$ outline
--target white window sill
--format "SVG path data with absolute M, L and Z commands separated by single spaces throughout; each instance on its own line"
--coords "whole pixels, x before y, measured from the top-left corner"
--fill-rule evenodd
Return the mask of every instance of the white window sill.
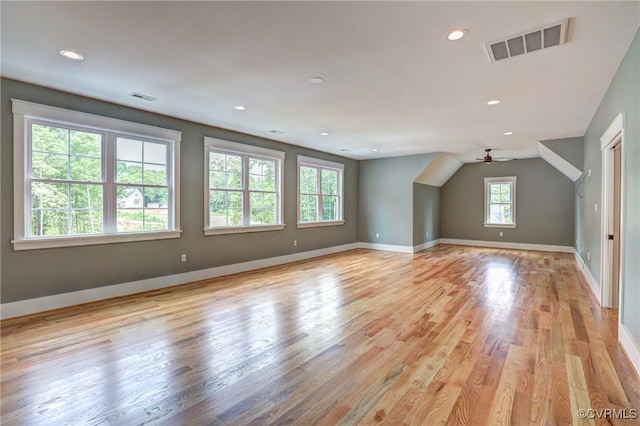
M 299 223 L 297 224 L 297 228 L 308 228 L 315 227 L 336 226 L 342 225 L 346 222 L 343 220 L 339 220 L 337 221 L 315 222 L 307 222 Z
M 285 224 L 279 224 L 277 225 L 263 225 L 245 226 L 231 227 L 209 228 L 204 228 L 204 236 L 214 235 L 235 234 L 242 233 L 259 232 L 281 230 L 285 228 Z
M 500 224 L 488 223 L 484 223 L 484 227 L 501 228 L 516 228 L 516 224 Z
M 55 248 L 117 243 L 154 240 L 180 238 L 182 230 L 173 230 L 171 231 L 156 231 L 132 233 L 105 234 L 93 235 L 67 236 L 46 237 L 15 240 L 12 241 L 15 251 L 25 250 Z

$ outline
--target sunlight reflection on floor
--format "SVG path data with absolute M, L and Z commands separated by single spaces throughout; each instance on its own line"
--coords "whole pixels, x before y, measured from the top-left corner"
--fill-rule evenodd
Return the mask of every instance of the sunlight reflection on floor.
M 307 288 L 305 292 L 300 293 L 297 300 L 298 306 L 298 323 L 300 328 L 306 331 L 333 331 L 332 335 L 341 331 L 336 328 L 340 311 L 339 307 L 343 302 L 342 285 L 338 277 L 331 273 L 324 273 L 318 277 L 319 279 L 314 282 L 312 289 Z
M 486 285 L 486 293 L 487 301 L 496 307 L 507 308 L 513 303 L 515 290 L 513 287 L 515 276 L 512 265 L 499 262 L 491 262 L 486 265 L 486 273 L 485 277 Z

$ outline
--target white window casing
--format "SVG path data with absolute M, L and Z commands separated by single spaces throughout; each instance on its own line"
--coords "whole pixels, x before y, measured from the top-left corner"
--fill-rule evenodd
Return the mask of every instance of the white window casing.
M 506 177 L 488 177 L 484 178 L 484 227 L 510 228 L 516 228 L 516 186 L 517 176 L 508 176 Z M 495 185 L 508 185 L 509 200 L 506 202 L 492 202 L 491 197 L 491 187 Z M 497 207 L 499 211 L 501 206 L 508 206 L 509 211 L 510 221 L 506 221 L 498 219 L 491 212 L 491 206 Z M 503 213 L 500 213 L 496 216 L 501 217 Z
M 284 219 L 284 165 L 285 153 L 280 151 L 213 138 L 204 137 L 204 216 L 205 220 L 204 229 L 204 235 L 214 235 L 270 231 L 281 230 L 285 228 Z M 242 223 L 235 225 L 216 225 L 211 223 L 211 212 L 210 208 L 211 196 L 211 190 L 224 192 L 225 188 L 212 188 L 210 180 L 210 162 L 211 154 L 220 154 L 241 157 L 241 187 L 229 191 L 242 194 Z M 275 223 L 263 224 L 251 224 L 250 195 L 260 192 L 250 188 L 250 169 L 249 164 L 251 159 L 262 160 L 275 163 L 275 191 L 268 191 L 264 193 L 275 195 L 276 199 Z
M 163 239 L 180 237 L 180 211 L 179 176 L 181 132 L 65 109 L 12 99 L 12 110 L 14 119 L 14 236 L 12 242 L 15 250 L 22 250 Z M 166 185 L 160 185 L 168 192 L 167 214 L 167 229 L 135 231 L 116 231 L 117 211 L 115 172 L 116 166 L 116 141 L 119 137 L 165 146 L 167 151 L 166 166 Z M 103 219 L 102 232 L 86 234 L 73 234 L 71 229 L 67 235 L 32 235 L 31 211 L 32 182 L 72 184 L 102 186 L 102 207 Z M 99 160 L 101 164 L 101 179 L 90 181 L 46 179 L 35 177 L 32 173 L 32 150 L 31 130 L 33 125 L 49 126 L 67 130 L 99 134 L 102 142 Z M 148 184 L 140 184 L 141 187 L 153 187 Z
M 344 216 L 344 164 L 300 155 L 297 158 L 297 223 L 297 228 L 303 228 L 342 225 L 345 223 Z M 323 170 L 337 173 L 337 193 L 330 196 L 337 198 L 335 219 L 327 220 L 323 220 L 322 211 L 322 198 L 328 194 L 322 194 L 321 175 Z M 301 191 L 301 169 L 303 166 L 317 170 L 316 192 L 312 194 L 303 194 Z M 303 220 L 302 207 L 301 201 L 303 195 L 309 195 L 317 197 L 316 212 L 316 220 L 308 221 Z

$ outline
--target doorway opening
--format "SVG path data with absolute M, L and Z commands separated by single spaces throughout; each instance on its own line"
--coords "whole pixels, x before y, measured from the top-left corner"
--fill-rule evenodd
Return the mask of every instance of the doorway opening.
M 624 187 L 623 171 L 624 165 L 624 148 L 623 115 L 619 114 L 601 138 L 603 180 L 602 189 L 602 219 L 601 234 L 602 240 L 601 295 L 602 307 L 617 309 L 622 307 L 622 279 L 624 260 L 624 223 L 623 219 Z M 618 323 L 620 324 L 623 312 L 619 311 L 618 316 Z

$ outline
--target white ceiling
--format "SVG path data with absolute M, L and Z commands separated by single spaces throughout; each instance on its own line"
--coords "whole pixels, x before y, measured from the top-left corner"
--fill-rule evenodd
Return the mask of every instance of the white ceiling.
M 112 102 L 359 159 L 433 152 L 450 152 L 463 161 L 483 156 L 485 147 L 495 148 L 494 156 L 521 157 L 537 155 L 537 141 L 583 135 L 640 24 L 640 1 L 530 2 L 156 2 L 1 2 L 1 75 Z M 493 63 L 489 62 L 483 43 L 571 18 L 567 44 Z M 458 26 L 468 30 L 468 36 L 456 43 L 444 40 L 445 33 Z M 70 61 L 57 54 L 62 48 L 75 49 L 87 58 L 81 62 Z M 153 103 L 128 96 L 132 91 L 159 98 Z M 503 102 L 491 108 L 484 102 L 496 98 Z M 308 80 L 316 75 L 325 78 L 321 85 Z M 247 106 L 242 112 L 233 109 L 234 104 Z M 277 136 L 268 132 L 275 129 L 285 133 Z

